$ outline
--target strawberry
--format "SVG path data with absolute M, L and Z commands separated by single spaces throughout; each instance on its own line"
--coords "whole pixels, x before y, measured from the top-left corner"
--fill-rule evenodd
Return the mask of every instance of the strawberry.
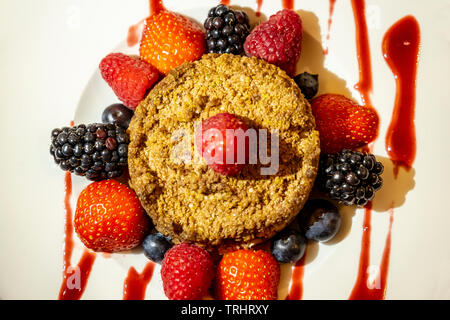
M 316 98 L 311 101 L 312 110 L 320 136 L 321 148 L 322 153 L 336 153 L 346 149 L 354 150 L 366 145 L 371 142 L 378 136 L 379 117 L 374 109 L 356 104 L 355 102 L 341 95 L 333 94 L 326 94 Z
M 121 53 L 112 53 L 105 57 L 101 62 L 99 66 L 101 74 L 104 79 L 113 90 L 118 98 L 129 108 L 134 110 L 140 102 L 143 100 L 147 93 L 159 79 L 159 74 L 156 68 L 136 57 L 128 56 Z
M 149 220 L 144 211 L 134 191 L 125 185 L 113 180 L 104 180 L 91 184 L 82 191 L 78 199 L 76 209 L 74 222 L 75 230 L 79 237 L 86 247 L 95 251 L 106 252 L 110 253 L 132 249 L 141 243 L 149 228 Z
M 216 295 L 217 299 L 226 300 L 275 300 L 277 297 L 277 290 L 280 278 L 280 269 L 279 265 L 273 256 L 268 252 L 261 250 L 256 251 L 252 250 L 240 250 L 225 254 L 219 264 L 216 279 Z
M 244 45 L 245 52 L 249 56 L 255 56 L 275 65 L 286 71 L 291 77 L 295 76 L 296 65 L 301 53 L 303 32 L 302 21 L 299 15 L 292 10 L 284 9 L 271 16 L 269 20 L 256 27 L 247 38 Z
M 213 280 L 215 274 L 213 261 L 209 253 L 205 250 L 199 247 L 185 243 L 176 245 L 166 252 L 161 269 L 161 274 L 164 291 L 167 297 L 172 300 L 195 300 L 202 299 L 208 292 Z
M 140 55 L 142 59 L 156 67 L 161 73 L 166 74 L 172 69 L 186 62 L 198 60 L 202 56 L 205 51 L 205 34 L 201 26 L 182 15 L 165 10 L 157 14 L 151 16 L 147 19 L 140 46 Z
M 204 157 L 208 165 L 217 173 L 228 176 L 236 176 L 243 168 L 248 158 L 249 146 L 245 139 L 245 133 L 248 129 L 244 123 L 233 115 L 228 113 L 220 113 L 202 122 L 201 129 L 197 130 L 196 141 L 197 151 Z M 226 135 L 229 131 L 232 135 Z

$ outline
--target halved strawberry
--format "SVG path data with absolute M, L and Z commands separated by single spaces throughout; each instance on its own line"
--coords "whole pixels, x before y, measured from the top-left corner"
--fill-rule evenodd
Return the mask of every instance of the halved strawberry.
M 182 15 L 165 10 L 157 14 L 151 16 L 147 19 L 140 47 L 140 55 L 143 60 L 156 67 L 162 74 L 168 74 L 170 70 L 188 61 L 194 61 L 200 58 L 205 51 L 205 34 L 201 26 Z
M 311 103 L 312 111 L 316 120 L 316 125 L 320 134 L 321 148 L 322 153 L 336 153 L 346 149 L 354 150 L 374 141 L 378 134 L 379 118 L 375 110 L 365 106 L 360 106 L 353 101 L 341 95 L 335 94 L 324 94 L 312 100 Z
M 132 249 L 141 243 L 149 228 L 149 219 L 146 215 L 134 191 L 125 185 L 113 180 L 104 180 L 91 184 L 83 190 L 78 198 L 74 221 L 75 229 L 80 239 L 86 247 L 95 251 L 108 252 L 115 252 Z
M 223 300 L 275 300 L 277 297 L 277 290 L 280 278 L 280 266 L 273 256 L 268 252 L 261 250 L 256 251 L 252 250 L 238 250 L 224 255 L 218 266 L 216 281 L 216 298 Z

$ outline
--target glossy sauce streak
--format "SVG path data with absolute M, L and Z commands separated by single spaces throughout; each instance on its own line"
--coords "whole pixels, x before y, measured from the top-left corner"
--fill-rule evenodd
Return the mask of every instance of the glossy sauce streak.
M 64 199 L 66 213 L 65 222 L 65 233 L 63 259 L 63 279 L 58 298 L 60 300 L 79 300 L 84 292 L 95 258 L 95 254 L 85 250 L 77 266 L 72 268 L 71 261 L 74 246 L 73 237 L 72 208 L 70 203 L 70 199 L 72 194 L 72 181 L 70 172 L 66 172 L 65 177 L 65 201 Z M 71 126 L 73 126 L 73 122 L 71 122 Z
M 372 202 L 365 207 L 365 214 L 363 224 L 363 233 L 361 243 L 361 248 L 357 278 L 350 296 L 349 300 L 382 300 L 385 296 L 390 249 L 390 230 L 388 237 L 388 250 L 385 249 L 378 276 L 380 280 L 374 287 L 369 283 L 370 261 L 370 247 Z M 355 87 L 360 93 L 364 105 L 373 109 L 370 96 L 372 92 L 373 85 L 372 74 L 371 57 L 367 25 L 365 11 L 365 0 L 352 0 L 352 6 L 355 22 L 356 40 L 357 56 L 359 68 L 359 82 Z M 372 152 L 373 144 L 367 148 Z
M 293 268 L 291 278 L 291 286 L 288 295 L 285 300 L 301 300 L 303 295 L 303 282 L 305 267 L 305 261 L 307 253 L 306 250 L 302 258 L 302 259 L 299 260 Z
M 139 274 L 134 267 L 130 268 L 126 279 L 125 280 L 123 290 L 123 300 L 144 300 L 145 296 L 146 289 L 148 284 L 151 280 L 153 273 L 154 267 L 154 263 L 148 262 L 145 267 L 143 271 Z
M 332 22 L 332 19 L 334 11 L 336 0 L 329 0 L 329 14 L 327 30 L 327 34 L 326 38 L 327 46 L 323 51 L 325 55 L 327 55 L 329 51 L 328 44 L 329 39 L 330 41 L 330 34 Z
M 398 172 L 399 166 L 401 166 L 408 170 L 412 167 L 416 154 L 415 111 L 416 79 L 420 42 L 420 28 L 416 19 L 412 16 L 406 16 L 393 25 L 387 32 L 384 37 L 382 46 L 384 58 L 391 69 L 394 75 L 396 82 L 396 97 L 391 122 L 388 129 L 385 142 L 386 151 L 395 165 L 395 176 Z
M 282 0 L 282 7 L 285 9 L 289 9 L 294 10 L 294 0 Z
M 128 47 L 132 47 L 139 43 L 141 34 L 140 33 L 139 31 L 142 25 L 144 24 L 145 20 L 146 19 L 143 19 L 136 24 L 129 27 L 127 38 L 127 43 Z
M 393 209 L 390 209 L 389 214 L 390 216 L 388 233 L 385 241 L 385 245 L 378 272 L 375 275 L 374 279 L 370 278 L 371 273 L 378 270 L 370 270 L 370 246 L 371 224 L 371 218 L 372 204 L 370 203 L 365 209 L 365 215 L 363 225 L 363 234 L 362 238 L 360 259 L 357 279 L 350 296 L 348 300 L 384 300 L 386 292 L 391 246 L 391 235 L 394 216 Z
M 141 36 L 141 29 L 144 24 L 146 19 L 144 18 L 136 24 L 133 25 L 129 27 L 128 32 L 127 39 L 127 43 L 128 47 L 132 47 L 139 43 Z M 149 0 L 149 4 L 150 16 L 154 14 L 157 14 L 165 9 L 164 5 L 162 0 Z
M 256 16 L 259 17 L 260 17 L 261 13 L 261 9 L 263 2 L 263 0 L 257 0 L 257 5 Z
M 363 104 L 369 107 L 373 107 L 370 96 L 373 87 L 372 74 L 371 57 L 367 25 L 365 13 L 365 0 L 352 0 L 352 7 L 355 21 L 357 57 L 359 66 L 359 82 L 354 86 L 360 93 Z

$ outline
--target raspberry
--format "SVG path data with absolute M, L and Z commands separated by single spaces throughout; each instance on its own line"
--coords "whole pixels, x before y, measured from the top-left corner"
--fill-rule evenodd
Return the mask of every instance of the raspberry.
M 146 62 L 141 60 L 137 57 L 128 56 L 121 53 L 112 53 L 105 57 L 101 62 L 99 67 L 103 78 L 113 90 L 117 96 L 125 105 L 131 109 L 135 109 L 140 102 L 144 99 L 147 93 L 159 79 L 159 74 L 156 68 Z
M 301 54 L 302 30 L 302 21 L 299 15 L 293 11 L 285 8 L 274 15 L 267 21 L 256 27 L 247 38 L 244 47 L 245 51 L 248 56 L 255 56 L 275 65 L 286 71 L 291 77 L 295 76 L 296 64 Z
M 213 261 L 209 253 L 205 250 L 196 246 L 185 243 L 173 247 L 166 253 L 162 263 L 161 274 L 164 291 L 167 297 L 172 300 L 198 300 L 203 298 L 207 293 L 212 283 L 215 273 Z
M 217 173 L 228 176 L 234 176 L 240 173 L 244 166 L 248 158 L 249 146 L 245 139 L 245 133 L 248 129 L 247 126 L 233 115 L 228 113 L 220 113 L 204 121 L 201 126 L 201 131 L 197 131 L 196 142 L 197 148 L 199 152 L 205 159 L 208 165 Z M 235 136 L 227 137 L 227 131 L 235 133 Z

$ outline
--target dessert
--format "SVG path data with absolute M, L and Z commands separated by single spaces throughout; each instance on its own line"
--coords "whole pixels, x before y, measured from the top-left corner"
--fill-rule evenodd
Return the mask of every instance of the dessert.
M 170 299 L 201 299 L 207 295 L 215 277 L 214 297 L 218 299 L 276 299 L 280 275 L 280 263 L 304 263 L 307 240 L 325 242 L 336 236 L 341 226 L 341 217 L 335 204 L 367 206 L 382 184 L 383 167 L 374 156 L 358 150 L 377 138 L 379 119 L 373 108 L 359 105 L 344 96 L 327 93 L 307 103 L 318 93 L 318 76 L 303 72 L 292 79 L 302 47 L 302 20 L 293 10 L 281 10 L 250 33 L 248 15 L 220 4 L 210 10 L 204 24 L 206 31 L 187 17 L 161 9 L 147 19 L 140 46 L 140 57 L 115 53 L 107 55 L 100 64 L 101 74 L 123 104 L 113 104 L 102 113 L 102 121 L 108 124 L 93 124 L 53 130 L 50 152 L 61 168 L 100 181 L 89 185 L 79 196 L 74 223 L 76 232 L 86 247 L 94 251 L 113 252 L 128 250 L 142 244 L 145 257 L 156 263 L 163 263 L 161 272 L 165 294 Z M 255 145 L 259 148 L 266 137 L 268 145 L 261 149 L 267 152 L 269 162 L 264 162 L 259 150 L 253 163 L 252 130 L 269 132 L 269 137 L 259 135 Z M 118 178 L 129 160 L 130 187 L 106 178 Z M 320 197 L 334 199 L 334 203 L 309 195 L 314 183 L 322 193 Z M 264 250 L 255 250 L 255 244 L 269 240 Z M 143 272 L 154 272 L 150 261 Z M 277 168 L 269 174 L 262 173 L 273 165 Z M 151 220 L 157 228 L 149 234 Z M 128 275 L 139 277 L 133 267 Z M 227 134 L 230 129 L 234 135 L 230 140 Z M 219 261 L 216 266 L 211 254 Z M 127 278 L 125 287 L 132 284 Z M 205 51 L 217 53 L 204 55 Z
M 131 184 L 157 229 L 165 235 L 170 235 L 175 243 L 192 242 L 212 249 L 239 246 L 248 247 L 273 236 L 293 220 L 306 201 L 315 179 L 320 151 L 318 133 L 315 129 L 314 120 L 308 103 L 293 80 L 278 68 L 260 59 L 243 57 L 227 54 L 220 55 L 208 54 L 198 61 L 186 64 L 174 70 L 156 86 L 139 106 L 130 125 L 129 167 Z M 247 166 L 238 177 L 232 178 L 216 174 L 203 162 L 188 161 L 178 164 L 171 156 L 171 151 L 178 142 L 172 138 L 173 131 L 183 129 L 194 138 L 194 123 L 208 118 L 220 112 L 228 112 L 234 114 L 250 127 L 273 130 L 279 130 L 279 169 L 275 176 L 261 177 L 261 165 Z M 194 144 L 192 140 L 187 149 L 194 156 Z

